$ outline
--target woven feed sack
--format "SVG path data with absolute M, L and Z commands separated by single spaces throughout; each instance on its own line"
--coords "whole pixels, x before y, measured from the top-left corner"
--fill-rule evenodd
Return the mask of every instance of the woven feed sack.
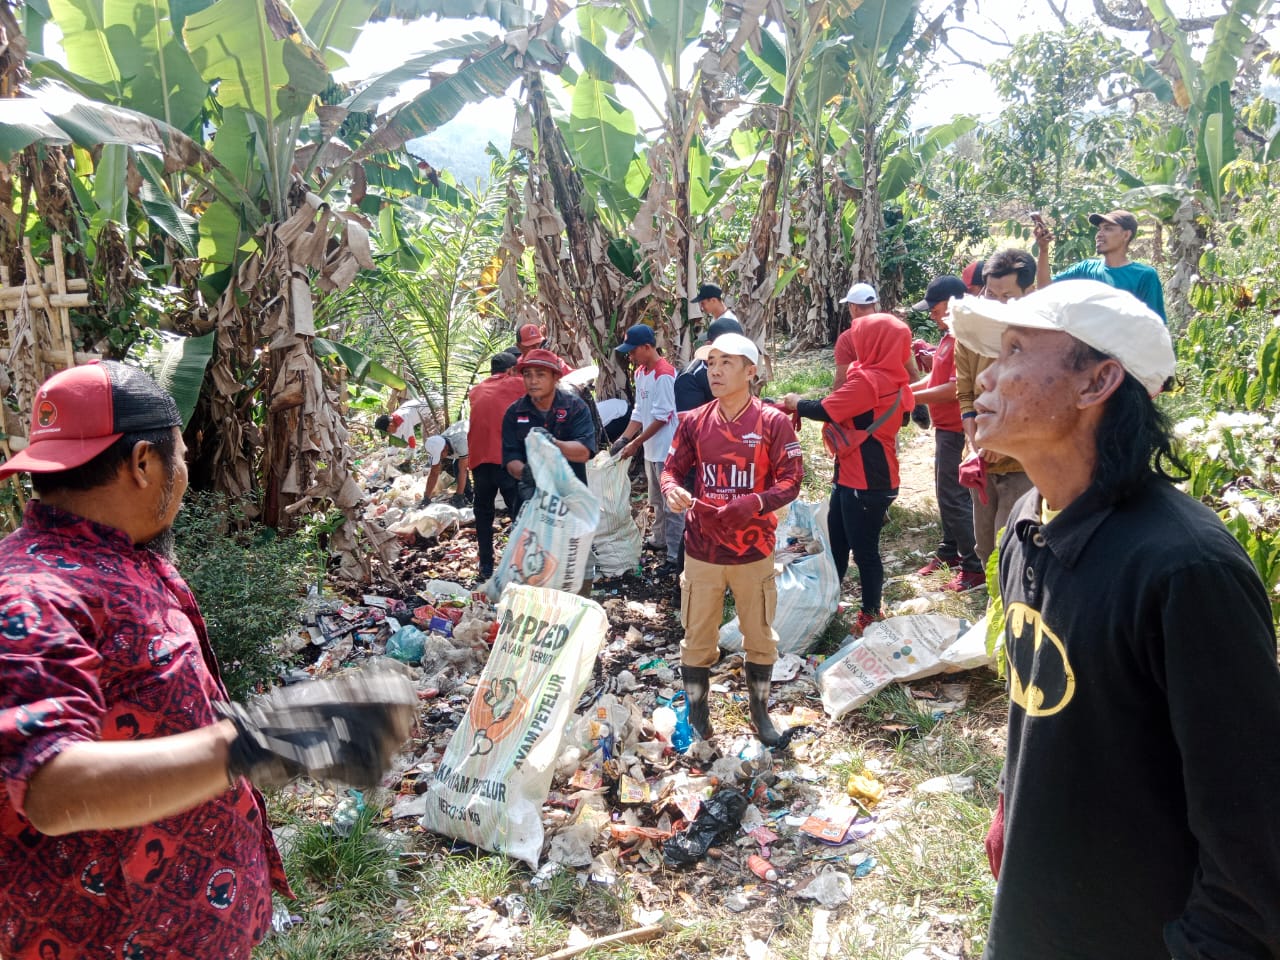
M 575 594 L 581 588 L 591 561 L 591 550 L 600 515 L 598 498 L 575 476 L 569 463 L 545 432 L 534 430 L 526 438 L 526 453 L 537 487 L 537 495 L 522 506 L 493 577 L 482 588 L 490 601 L 496 601 L 506 586 L 512 583 L 554 588 Z
M 453 734 L 427 793 L 427 811 L 419 823 L 429 830 L 522 860 L 536 870 L 544 838 L 542 807 L 547 798 L 566 728 L 590 679 L 609 625 L 601 607 L 593 601 L 552 589 L 513 585 L 506 588 L 497 607 L 499 632 L 464 719 Z

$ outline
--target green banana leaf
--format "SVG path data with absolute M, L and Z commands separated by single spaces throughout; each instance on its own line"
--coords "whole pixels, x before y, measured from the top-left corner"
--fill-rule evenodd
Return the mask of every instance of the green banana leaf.
M 367 379 L 396 390 L 404 390 L 408 387 L 405 381 L 384 365 L 360 351 L 344 344 L 317 337 L 313 341 L 315 355 L 336 355 L 347 367 L 358 384 L 363 384 Z
M 193 413 L 201 392 L 206 370 L 212 356 L 216 330 L 199 337 L 184 337 L 168 342 L 150 364 L 146 363 L 156 380 L 174 399 L 177 404 L 185 429 Z
M 123 226 L 127 224 L 127 214 L 129 198 L 127 184 L 128 160 L 129 148 L 122 144 L 107 144 L 103 147 L 94 171 L 93 185 L 95 202 L 105 218 Z
M 930 160 L 953 143 L 961 136 L 975 129 L 977 122 L 975 117 L 958 117 L 948 123 L 940 124 L 904 139 L 899 148 L 884 162 L 879 181 L 879 191 L 882 198 L 889 200 L 900 196 Z
M 1174 99 L 1182 109 L 1191 109 L 1198 103 L 1202 86 L 1200 67 L 1191 54 L 1190 47 L 1186 33 L 1181 28 L 1179 20 L 1170 8 L 1166 0 L 1145 0 L 1146 6 L 1163 33 L 1170 38 L 1174 63 L 1180 76 L 1174 80 Z M 1165 53 L 1161 50 L 1154 52 Z
M 1234 136 L 1234 116 L 1231 100 L 1230 81 L 1218 85 L 1208 92 L 1200 124 L 1196 148 L 1198 178 L 1215 212 L 1220 210 L 1225 191 L 1222 178 L 1223 168 L 1236 158 Z
M 566 140 L 577 165 L 608 181 L 623 181 L 635 153 L 638 130 L 634 114 L 618 102 L 614 85 L 599 81 L 584 72 L 574 84 Z
M 353 112 L 373 112 L 382 100 L 395 95 L 405 83 L 421 79 L 433 67 L 440 63 L 459 59 L 464 60 L 483 52 L 493 44 L 493 35 L 477 32 L 443 42 L 432 49 L 409 59 L 378 77 L 344 101 L 343 106 Z
M 1204 88 L 1208 92 L 1223 83 L 1233 83 L 1237 77 L 1239 62 L 1245 46 L 1253 33 L 1253 23 L 1263 8 L 1269 6 L 1269 0 L 1228 0 L 1226 12 L 1214 22 L 1212 39 L 1207 49 L 1201 70 Z
M 281 0 L 218 0 L 213 5 L 187 17 L 183 33 L 193 61 L 205 80 L 218 83 L 217 98 L 222 107 L 238 107 L 261 115 L 275 135 L 280 119 L 303 114 L 313 98 L 329 85 L 329 68 L 319 51 L 302 35 L 291 11 Z
M 169 4 L 160 0 L 50 0 L 50 8 L 62 33 L 62 45 L 69 70 L 111 90 L 110 102 L 154 116 L 188 133 L 198 133 L 209 85 L 199 74 L 169 19 Z
M 75 143 L 90 150 L 104 144 L 118 144 L 162 157 L 170 168 L 194 166 L 208 155 L 189 137 L 164 122 L 134 110 L 94 101 L 55 81 L 43 80 L 29 86 L 25 97 L 0 99 L 0 162 L 8 162 L 16 152 L 35 142 Z

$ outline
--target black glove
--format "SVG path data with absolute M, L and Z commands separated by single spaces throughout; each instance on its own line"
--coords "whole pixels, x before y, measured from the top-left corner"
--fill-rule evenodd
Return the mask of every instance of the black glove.
M 231 780 L 242 775 L 261 788 L 282 786 L 298 776 L 341 782 L 361 790 L 377 786 L 390 767 L 395 754 L 410 735 L 418 701 L 412 684 L 397 666 L 373 665 L 330 680 L 320 680 L 278 689 L 247 704 L 215 702 L 215 711 L 234 723 L 238 735 L 229 748 L 228 773 Z
M 533 499 L 536 496 L 537 490 L 530 464 L 525 464 L 519 480 L 517 482 L 519 499 L 523 502 Z
M 928 429 L 931 425 L 931 421 L 928 404 L 918 404 L 914 408 L 911 414 L 911 419 L 920 429 Z
M 629 438 L 621 437 L 610 446 L 609 451 L 610 455 L 616 458 L 629 442 Z
M 456 493 L 450 497 L 448 504 L 456 508 L 464 507 L 470 501 L 461 493 Z

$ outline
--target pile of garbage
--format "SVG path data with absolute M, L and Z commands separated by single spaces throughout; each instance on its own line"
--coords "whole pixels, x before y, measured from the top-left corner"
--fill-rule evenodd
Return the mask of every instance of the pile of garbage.
M 315 661 L 305 668 L 291 668 L 285 677 L 286 684 L 325 676 L 346 665 L 368 658 L 384 656 L 412 666 L 422 699 L 430 699 L 458 687 L 484 667 L 497 626 L 494 609 L 460 585 L 451 581 L 429 580 L 413 594 L 401 597 L 366 593 L 358 603 L 320 595 L 317 590 L 308 596 L 301 607 L 299 630 L 287 639 L 288 652 L 302 659 L 315 653 Z
M 831 768 L 849 766 L 852 758 L 826 755 L 816 728 L 823 723 L 816 674 L 823 658 L 786 654 L 775 664 L 772 715 L 791 731 L 780 748 L 766 749 L 745 726 L 718 730 L 711 740 L 698 740 L 690 728 L 678 671 L 678 645 L 664 637 L 610 627 L 597 604 L 559 591 L 513 585 L 499 603 L 493 655 L 480 674 L 447 691 L 426 711 L 426 737 L 403 777 L 393 817 L 416 817 L 427 830 L 523 860 L 533 869 L 535 887 L 568 870 L 584 882 L 636 884 L 642 876 L 665 868 L 715 874 L 727 909 L 741 913 L 785 895 L 831 909 L 850 900 L 856 881 L 875 871 L 874 841 L 882 826 L 876 809 L 889 791 L 874 760 L 847 776 L 832 777 Z M 728 655 L 713 671 L 712 698 L 746 703 L 741 657 Z M 926 702 L 943 714 L 963 706 L 966 687 L 952 683 L 944 696 Z M 920 785 L 917 792 L 963 792 L 974 785 L 953 777 Z M 605 603 L 611 613 L 645 604 L 615 600 Z M 445 661 L 451 655 L 441 647 L 434 655 Z
M 423 503 L 427 479 L 427 468 L 413 460 L 404 449 L 391 448 L 369 454 L 357 462 L 357 472 L 369 497 L 362 518 L 406 540 L 412 540 L 415 535 L 428 539 L 450 534 L 465 526 L 474 525 L 474 510 L 470 507 L 444 502 Z

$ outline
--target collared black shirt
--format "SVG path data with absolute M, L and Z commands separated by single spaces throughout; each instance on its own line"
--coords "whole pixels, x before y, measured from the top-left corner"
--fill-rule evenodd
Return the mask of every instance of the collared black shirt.
M 586 404 L 576 392 L 557 389 L 550 409 L 544 412 L 537 409 L 527 394 L 512 403 L 504 415 L 502 423 L 502 462 L 504 467 L 513 460 L 526 461 L 525 438 L 534 427 L 543 427 L 557 440 L 580 442 L 586 446 L 593 457 L 598 450 L 594 420 Z M 575 474 L 583 483 L 587 483 L 586 464 L 569 462 Z
M 1161 480 L 1113 506 L 1092 489 L 1042 526 L 1039 494 L 1034 490 L 1016 504 L 1001 547 L 1000 579 L 1005 611 L 1011 699 L 1005 783 L 1005 850 L 985 958 L 992 960 L 1251 960 L 1280 957 L 1280 675 L 1268 596 L 1248 557 L 1211 510 Z
M 715 399 L 710 387 L 707 367 L 704 361 L 695 359 L 676 377 L 674 387 L 676 408 L 679 413 L 695 409 Z

